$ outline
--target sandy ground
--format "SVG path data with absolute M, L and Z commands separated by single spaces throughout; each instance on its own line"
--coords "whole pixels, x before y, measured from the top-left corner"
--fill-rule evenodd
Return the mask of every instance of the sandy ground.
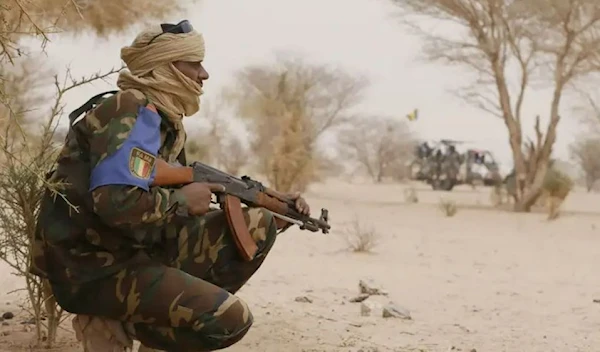
M 314 186 L 306 196 L 314 209 L 324 207 L 330 210 L 334 232 L 328 235 L 291 230 L 281 236 L 261 269 L 238 294 L 249 303 L 255 317 L 255 324 L 244 340 L 227 351 L 295 352 L 338 351 L 370 352 L 381 351 L 454 351 L 593 352 L 600 351 L 600 304 L 593 301 L 600 298 L 600 230 L 600 196 L 576 192 L 565 203 L 565 214 L 553 223 L 546 222 L 544 214 L 516 214 L 489 209 L 489 190 L 458 189 L 452 192 L 433 192 L 425 186 L 419 186 L 419 204 L 405 204 L 402 185 L 376 185 L 330 182 Z M 409 310 L 413 320 L 384 318 L 378 313 L 367 317 L 360 314 L 361 303 L 350 303 L 350 299 L 358 294 L 358 282 L 362 279 L 371 280 L 389 292 L 389 296 L 372 296 L 367 301 L 392 302 Z M 348 251 L 341 235 L 353 219 L 359 219 L 364 226 L 374 228 L 381 237 L 372 253 L 353 253 Z M 5 326 L 0 326 L 0 351 L 28 351 L 27 344 L 32 335 L 22 323 L 22 313 Z M 19 312 L 17 295 L 5 293 L 22 285 L 5 268 L 0 279 L 0 309 Z M 438 206 L 440 196 L 456 201 L 460 208 L 455 217 L 444 217 Z M 66 326 L 60 340 L 66 343 L 57 350 L 69 352 L 82 350 L 74 346 L 70 326 Z M 313 303 L 297 302 L 296 297 L 308 297 Z

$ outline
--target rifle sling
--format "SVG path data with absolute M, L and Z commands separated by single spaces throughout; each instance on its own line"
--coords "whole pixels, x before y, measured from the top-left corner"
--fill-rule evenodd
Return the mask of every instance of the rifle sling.
M 224 209 L 228 224 L 230 228 L 235 243 L 239 253 L 245 261 L 251 261 L 256 254 L 258 248 L 249 231 L 243 214 L 241 202 L 239 198 L 229 195 L 224 195 Z

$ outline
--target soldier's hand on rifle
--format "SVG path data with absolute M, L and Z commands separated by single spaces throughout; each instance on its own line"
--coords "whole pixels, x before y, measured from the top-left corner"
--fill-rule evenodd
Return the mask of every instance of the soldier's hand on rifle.
M 224 192 L 225 188 L 223 185 L 210 183 L 191 183 L 182 187 L 181 190 L 186 198 L 187 202 L 188 212 L 191 215 L 202 215 L 206 213 L 210 210 L 210 206 L 213 192 Z
M 288 198 L 296 202 L 295 203 L 296 210 L 305 215 L 310 215 L 310 208 L 308 204 L 305 199 L 301 196 L 300 192 L 295 192 L 297 193 L 291 193 L 287 195 Z

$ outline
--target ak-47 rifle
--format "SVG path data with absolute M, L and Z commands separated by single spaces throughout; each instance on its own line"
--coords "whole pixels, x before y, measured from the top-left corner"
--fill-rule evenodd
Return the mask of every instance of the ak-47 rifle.
M 298 225 L 300 229 L 315 232 L 321 231 L 326 235 L 331 228 L 328 222 L 329 218 L 327 209 L 321 209 L 321 214 L 318 219 L 302 214 L 295 209 L 295 202 L 281 193 L 266 187 L 261 183 L 246 176 L 238 178 L 200 162 L 195 162 L 190 166 L 174 166 L 158 158 L 155 165 L 157 171 L 152 185 L 161 186 L 169 186 L 182 185 L 197 182 L 222 184 L 226 190 L 221 193 L 216 193 L 218 203 L 224 211 L 238 249 L 244 260 L 252 260 L 256 253 L 257 247 L 249 232 L 242 213 L 242 202 L 250 207 L 260 207 L 270 210 L 275 217 L 290 223 Z

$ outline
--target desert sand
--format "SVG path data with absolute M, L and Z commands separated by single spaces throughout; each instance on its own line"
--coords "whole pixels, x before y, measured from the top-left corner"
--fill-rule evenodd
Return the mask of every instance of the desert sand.
M 327 235 L 292 229 L 282 234 L 261 269 L 238 294 L 250 305 L 255 318 L 255 324 L 243 341 L 227 350 L 233 352 L 399 351 L 556 352 L 600 352 L 600 304 L 593 301 L 600 299 L 600 196 L 577 191 L 570 195 L 563 206 L 563 216 L 550 223 L 542 213 L 518 214 L 492 209 L 489 205 L 489 189 L 459 188 L 451 192 L 435 192 L 423 185 L 417 185 L 419 204 L 406 204 L 402 191 L 407 185 L 329 182 L 312 186 L 306 197 L 314 209 L 329 208 L 333 232 Z M 2 265 L 0 280 L 0 308 L 6 311 L 11 310 L 18 315 L 0 328 L 0 351 L 29 351 L 27 344 L 33 335 L 22 321 L 28 318 L 18 308 L 19 294 L 6 294 L 22 284 Z M 361 304 L 349 301 L 358 294 L 358 284 L 361 279 L 371 281 L 388 292 L 388 296 L 371 296 L 366 302 L 394 303 L 409 311 L 412 319 L 384 318 L 375 309 L 370 316 L 361 316 Z M 355 253 L 348 250 L 341 234 L 355 218 L 366 227 L 371 227 L 380 235 L 378 244 L 371 253 Z M 69 323 L 65 325 L 60 337 L 63 346 L 55 350 L 67 352 L 82 351 L 75 344 Z M 440 196 L 456 201 L 459 207 L 456 216 L 446 218 L 438 207 Z

